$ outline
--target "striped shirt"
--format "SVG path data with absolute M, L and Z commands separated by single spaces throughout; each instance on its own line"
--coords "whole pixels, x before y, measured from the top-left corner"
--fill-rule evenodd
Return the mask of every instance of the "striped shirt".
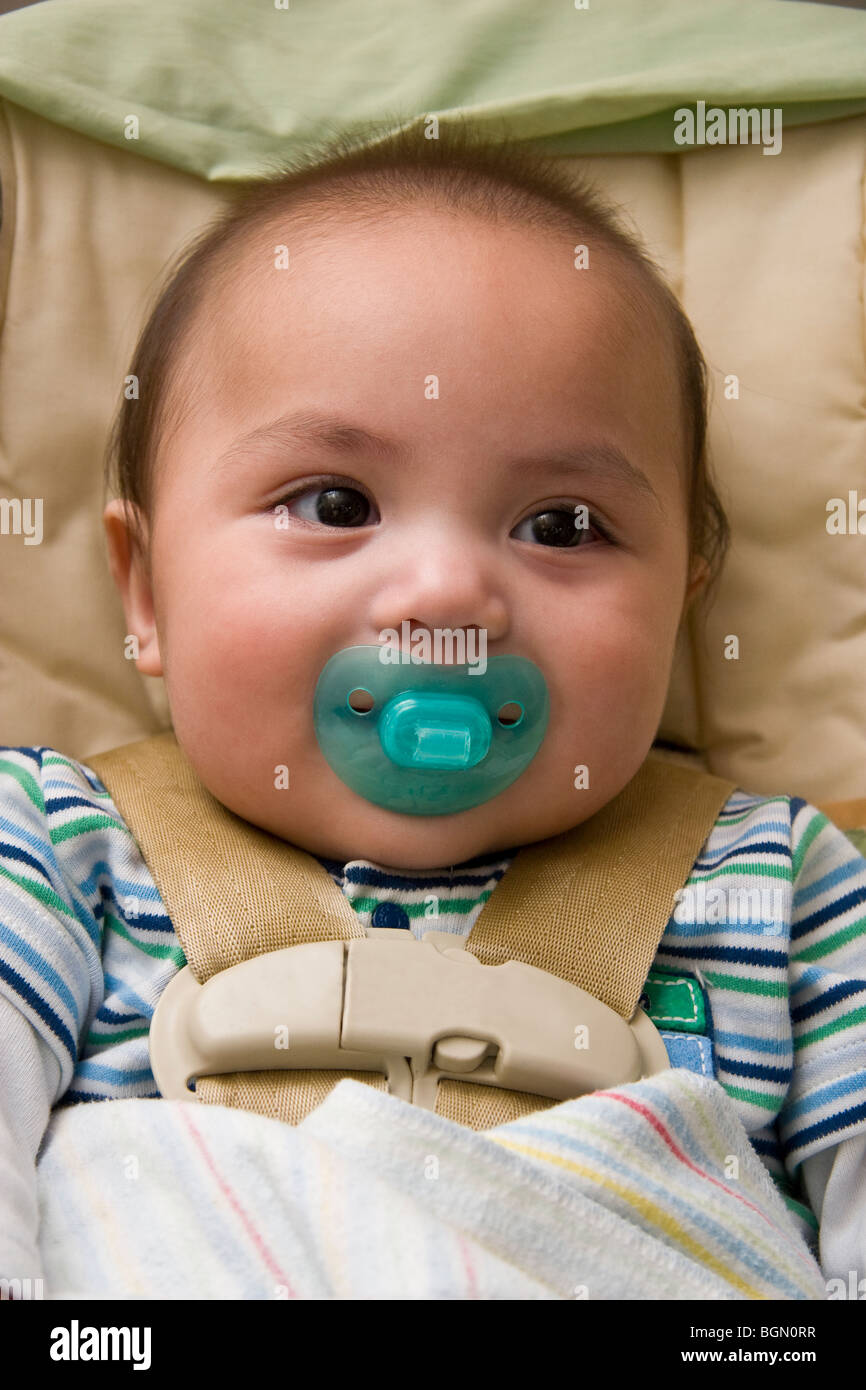
M 813 806 L 794 796 L 758 797 L 736 791 L 723 807 L 676 903 L 657 952 L 642 1001 L 664 1037 L 672 1062 L 711 1074 L 725 1088 L 757 1152 L 795 1211 L 814 1224 L 797 1183 L 802 1161 L 866 1132 L 866 862 L 849 840 Z M 61 1080 L 51 1104 L 158 1095 L 147 1051 L 150 1020 L 165 987 L 186 961 L 152 876 L 108 792 L 90 769 L 46 747 L 0 747 L 0 993 L 21 1012 L 58 1059 Z M 410 930 L 419 939 L 430 928 L 465 938 L 517 849 L 436 872 L 409 874 L 358 860 L 344 864 L 322 861 L 365 925 Z

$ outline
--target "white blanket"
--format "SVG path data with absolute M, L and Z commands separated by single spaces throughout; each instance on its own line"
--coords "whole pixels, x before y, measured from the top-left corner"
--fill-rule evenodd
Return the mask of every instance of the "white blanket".
M 200 1299 L 818 1299 L 827 1297 L 820 1268 L 718 1083 L 676 1069 L 649 1080 L 583 1098 L 479 1134 L 354 1081 L 345 1080 L 297 1129 L 253 1114 L 183 1102 L 131 1100 L 82 1105 L 54 1112 L 38 1166 L 45 1297 Z

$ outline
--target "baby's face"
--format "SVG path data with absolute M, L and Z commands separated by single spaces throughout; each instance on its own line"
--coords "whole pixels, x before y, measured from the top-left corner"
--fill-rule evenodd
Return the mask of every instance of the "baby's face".
M 281 229 L 245 252 L 235 287 L 201 318 L 196 332 L 195 389 L 188 411 L 160 453 L 152 536 L 152 591 L 137 564 L 121 579 L 130 631 L 140 636 L 140 671 L 165 677 L 176 736 L 206 786 L 234 813 L 313 853 L 408 868 L 437 867 L 565 831 L 599 810 L 633 777 L 649 751 L 663 710 L 677 630 L 689 588 L 681 409 L 671 352 L 654 318 L 627 307 L 600 252 L 589 269 L 574 269 L 572 247 L 550 234 L 417 209 L 367 230 L 349 220 L 314 238 Z M 399 814 L 360 799 L 330 769 L 315 739 L 312 699 L 327 659 L 345 647 L 373 643 L 406 620 L 412 631 L 479 627 L 487 633 L 487 657 L 508 653 L 530 658 L 545 675 L 550 697 L 549 729 L 535 759 L 511 787 L 475 809 L 436 818 Z M 543 544 L 540 536 L 567 540 L 579 504 L 609 532 L 578 529 L 578 545 Z M 291 247 L 290 269 L 275 269 L 273 247 L 285 239 Z M 588 767 L 589 787 L 575 788 L 576 766 Z

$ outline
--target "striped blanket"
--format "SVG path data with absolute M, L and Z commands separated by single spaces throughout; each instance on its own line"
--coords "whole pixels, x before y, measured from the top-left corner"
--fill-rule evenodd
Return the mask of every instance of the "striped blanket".
M 651 1079 L 581 1098 L 479 1134 L 357 1082 L 345 1079 L 299 1127 L 217 1106 L 135 1099 L 61 1108 L 52 1117 L 38 1167 L 45 1297 L 231 1299 L 820 1299 L 826 1297 L 821 1271 L 719 1084 L 684 1070 L 670 1070 Z

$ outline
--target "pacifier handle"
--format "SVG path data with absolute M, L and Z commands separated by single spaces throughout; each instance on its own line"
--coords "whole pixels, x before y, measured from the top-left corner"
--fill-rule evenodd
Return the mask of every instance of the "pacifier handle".
M 392 762 L 401 767 L 424 767 L 432 769 L 460 769 L 473 767 L 488 755 L 492 737 L 491 720 L 483 705 L 474 697 L 436 692 L 427 693 L 410 690 L 397 695 L 390 700 L 382 712 L 378 728 L 381 745 Z

